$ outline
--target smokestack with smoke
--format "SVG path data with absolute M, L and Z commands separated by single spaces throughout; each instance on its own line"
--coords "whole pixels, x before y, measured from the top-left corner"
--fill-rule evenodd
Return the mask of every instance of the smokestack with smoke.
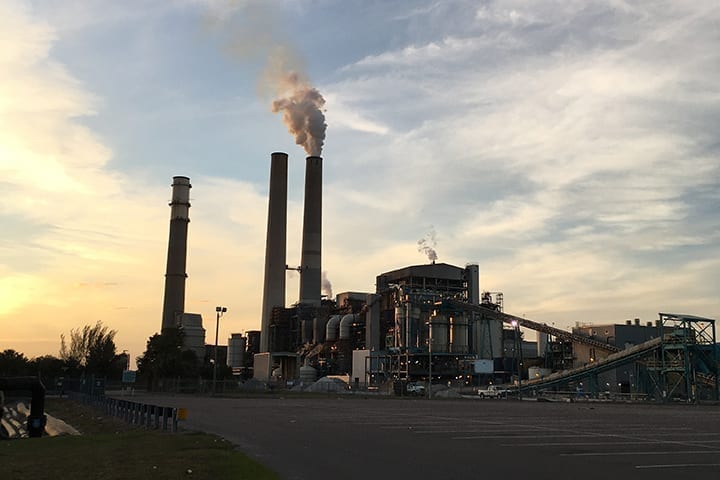
M 325 117 L 322 111 L 325 101 L 323 97 L 317 89 L 312 87 L 296 72 L 288 72 L 281 81 L 278 90 L 282 95 L 272 102 L 272 112 L 277 113 L 282 113 L 283 120 L 289 131 L 295 138 L 296 144 L 301 145 L 309 156 L 321 156 L 326 128 Z
M 322 157 L 309 156 L 306 160 L 305 190 L 301 255 L 300 294 L 300 302 L 307 305 L 320 306 L 321 298 L 322 215 Z
M 425 237 L 418 241 L 418 252 L 425 254 L 429 260 L 434 264 L 438 257 L 435 247 L 437 246 L 436 237 L 436 233 L 433 227 L 431 227 L 430 231 Z

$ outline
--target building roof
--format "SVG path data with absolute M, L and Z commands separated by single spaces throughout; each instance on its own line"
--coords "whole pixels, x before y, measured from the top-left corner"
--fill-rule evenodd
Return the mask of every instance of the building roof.
M 388 272 L 382 273 L 377 278 L 383 277 L 384 281 L 391 281 L 396 279 L 400 279 L 412 277 L 416 277 L 439 278 L 451 280 L 462 280 L 464 277 L 465 268 L 459 267 L 445 263 L 431 263 L 418 265 L 408 266 Z

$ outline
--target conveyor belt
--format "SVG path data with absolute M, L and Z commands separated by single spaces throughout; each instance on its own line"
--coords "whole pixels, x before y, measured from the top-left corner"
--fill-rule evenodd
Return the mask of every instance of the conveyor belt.
M 487 317 L 499 319 L 505 323 L 511 324 L 514 322 L 523 327 L 551 335 L 562 340 L 581 343 L 588 345 L 607 352 L 618 352 L 621 350 L 619 347 L 582 335 L 577 334 L 549 326 L 545 324 L 497 311 L 482 305 L 475 305 L 448 299 L 447 303 L 456 308 L 478 312 Z
M 615 369 L 621 365 L 632 362 L 654 350 L 660 347 L 662 340 L 658 337 L 632 347 L 610 355 L 608 357 L 584 366 L 560 372 L 554 373 L 541 379 L 534 379 L 523 383 L 522 390 L 544 388 L 571 380 L 588 376 L 590 374 L 596 374 Z

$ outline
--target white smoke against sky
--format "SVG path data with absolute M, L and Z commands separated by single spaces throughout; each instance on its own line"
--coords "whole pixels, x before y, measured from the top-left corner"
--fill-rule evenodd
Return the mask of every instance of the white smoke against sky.
M 425 254 L 430 261 L 434 263 L 438 258 L 435 248 L 437 245 L 435 228 L 432 225 L 429 232 L 421 239 L 417 241 L 418 247 L 418 252 Z
M 328 299 L 332 299 L 333 293 L 332 285 L 327 276 L 327 271 L 321 271 L 321 284 L 322 292 L 326 295 Z
M 295 143 L 303 147 L 306 153 L 311 156 L 321 156 L 327 127 L 324 111 L 325 100 L 318 90 L 312 86 L 303 68 L 301 57 L 289 39 L 282 38 L 279 16 L 271 2 L 256 0 L 224 3 L 221 7 L 213 6 L 205 24 L 225 38 L 227 48 L 233 57 L 241 59 L 259 59 L 265 61 L 264 73 L 259 77 L 258 89 L 261 95 L 272 95 L 271 109 L 272 113 L 281 113 L 283 122 L 295 139 Z

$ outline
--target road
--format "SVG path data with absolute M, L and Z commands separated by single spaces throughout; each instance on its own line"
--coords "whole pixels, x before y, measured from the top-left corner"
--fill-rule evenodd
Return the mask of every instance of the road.
M 188 408 L 189 416 L 180 427 L 215 433 L 237 444 L 241 450 L 277 472 L 286 480 L 301 480 L 334 478 L 379 480 L 403 478 L 446 480 L 488 478 L 521 479 L 635 479 L 720 478 L 720 406 L 610 404 L 606 403 L 544 403 L 513 400 L 447 400 L 360 398 L 348 396 L 321 398 L 244 398 L 240 399 L 169 396 L 165 397 L 134 397 L 136 401 Z

